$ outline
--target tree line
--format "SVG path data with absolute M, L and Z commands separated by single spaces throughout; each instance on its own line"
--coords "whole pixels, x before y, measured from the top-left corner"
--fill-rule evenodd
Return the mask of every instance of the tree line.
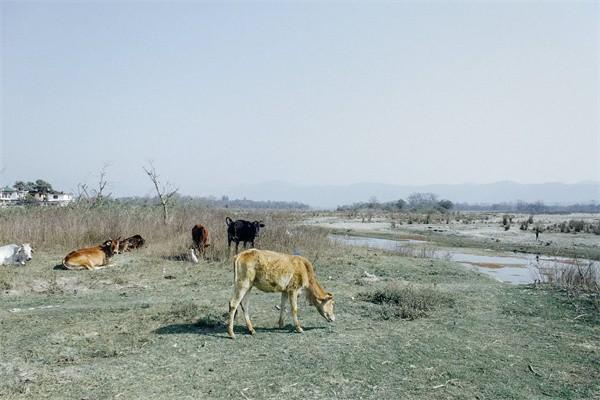
M 439 199 L 437 195 L 433 193 L 413 193 L 408 196 L 406 200 L 402 199 L 386 202 L 379 202 L 376 197 L 372 197 L 366 202 L 358 202 L 348 205 L 342 205 L 337 207 L 337 211 L 379 210 L 386 211 L 401 211 L 424 212 L 424 213 L 435 212 L 445 213 L 454 208 L 454 203 L 446 199 Z
M 533 214 L 566 213 L 600 213 L 600 203 L 593 201 L 586 203 L 579 203 L 567 205 L 562 205 L 558 204 L 548 205 L 541 201 L 531 202 L 517 201 L 515 202 L 504 202 L 489 204 L 481 204 L 459 203 L 455 203 L 455 209 L 459 211 L 479 211 L 502 212 L 509 212 Z

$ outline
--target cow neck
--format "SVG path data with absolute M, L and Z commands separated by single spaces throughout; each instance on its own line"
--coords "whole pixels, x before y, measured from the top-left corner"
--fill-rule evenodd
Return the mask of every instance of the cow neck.
M 105 254 L 107 258 L 113 257 L 114 253 L 111 246 L 103 245 L 100 248 Z
M 314 270 L 311 265 L 308 269 L 308 278 L 309 284 L 306 290 L 306 295 L 308 299 L 313 305 L 317 305 L 320 300 L 326 297 L 325 291 L 323 289 L 316 279 Z

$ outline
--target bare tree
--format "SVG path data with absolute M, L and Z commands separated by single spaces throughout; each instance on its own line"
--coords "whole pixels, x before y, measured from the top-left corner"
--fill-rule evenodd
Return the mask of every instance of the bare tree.
M 89 202 L 90 196 L 88 192 L 88 185 L 84 183 L 78 183 L 77 186 L 77 202 L 79 202 L 85 199 L 85 200 Z
M 163 221 L 165 225 L 168 223 L 169 214 L 168 213 L 168 208 L 177 192 L 179 188 L 175 188 L 168 182 L 165 184 L 161 184 L 158 173 L 156 171 L 154 166 L 151 161 L 149 164 L 149 168 L 142 167 L 144 171 L 148 176 L 154 185 L 159 200 L 163 210 Z
M 105 195 L 104 192 L 108 184 L 107 177 L 107 168 L 111 165 L 107 163 L 103 165 L 103 166 L 98 177 L 97 189 L 96 187 L 93 191 L 94 206 L 101 204 L 104 199 L 110 197 L 111 194 Z M 81 189 L 86 189 L 85 187 Z

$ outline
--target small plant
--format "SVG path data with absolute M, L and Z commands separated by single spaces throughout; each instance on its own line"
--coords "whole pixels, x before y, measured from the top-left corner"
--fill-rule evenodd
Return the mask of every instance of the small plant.
M 166 314 L 167 320 L 172 321 L 191 321 L 198 316 L 198 306 L 191 302 L 177 302 L 172 304 L 170 310 Z
M 428 315 L 426 314 L 441 305 L 452 305 L 454 300 L 447 295 L 431 287 L 416 287 L 412 285 L 391 284 L 383 288 L 377 289 L 373 291 L 360 294 L 359 299 L 376 304 L 381 305 L 380 316 L 384 319 L 396 318 L 413 320 Z
M 220 314 L 211 309 L 203 308 L 199 309 L 200 318 L 196 321 L 195 325 L 202 328 L 210 328 L 208 329 L 214 328 L 221 327 L 225 325 L 225 319 L 227 314 Z

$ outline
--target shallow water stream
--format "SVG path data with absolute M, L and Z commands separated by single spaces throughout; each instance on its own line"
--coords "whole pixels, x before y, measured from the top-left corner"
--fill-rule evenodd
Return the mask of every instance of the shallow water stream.
M 395 240 L 375 238 L 338 235 L 329 235 L 331 240 L 344 244 L 379 249 L 407 254 L 421 254 L 433 258 L 445 259 L 461 263 L 466 267 L 491 276 L 500 281 L 515 284 L 528 284 L 540 279 L 540 271 L 547 267 L 566 266 L 575 263 L 574 259 L 522 253 L 514 254 L 508 254 L 486 249 L 471 250 L 463 248 L 459 249 L 435 246 L 426 241 L 416 240 Z M 591 260 L 580 259 L 576 261 L 584 264 L 591 263 L 600 267 L 600 263 Z

